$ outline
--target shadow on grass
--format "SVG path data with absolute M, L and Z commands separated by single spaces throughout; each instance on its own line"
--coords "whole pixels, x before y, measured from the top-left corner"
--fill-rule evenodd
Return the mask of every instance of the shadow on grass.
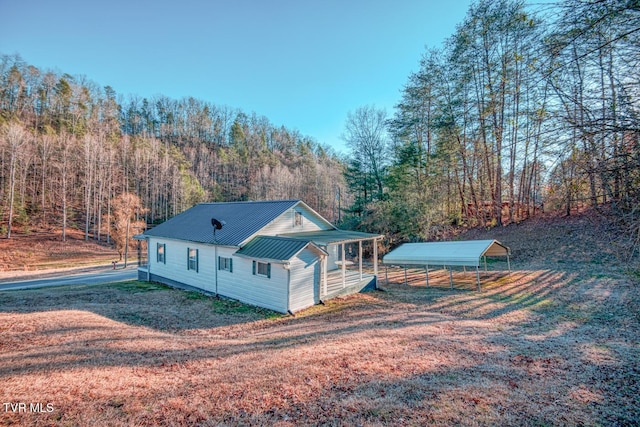
M 555 300 L 559 295 L 559 290 L 574 286 L 581 280 L 577 273 L 561 272 L 546 270 L 520 271 L 492 273 L 482 273 L 481 279 L 482 285 L 481 291 L 477 291 L 477 284 L 474 273 L 455 272 L 453 290 L 449 283 L 449 273 L 441 271 L 430 272 L 429 286 L 426 285 L 424 270 L 414 270 L 408 271 L 406 283 L 404 272 L 395 272 L 383 286 L 392 295 L 408 302 L 428 305 L 430 309 L 468 318 L 485 319 L 496 318 L 515 310 L 543 310 L 555 304 Z
M 106 372 L 103 368 L 144 367 L 144 374 L 172 378 L 171 390 L 149 397 L 149 402 L 161 401 L 178 388 L 197 401 L 211 401 L 217 412 L 200 415 L 224 424 L 270 424 L 298 418 L 309 424 L 332 424 L 338 418 L 343 424 L 395 424 L 402 419 L 421 423 L 462 424 L 471 419 L 479 425 L 624 424 L 637 418 L 638 326 L 632 315 L 615 309 L 638 300 L 631 286 L 614 295 L 617 284 L 571 273 L 542 270 L 514 272 L 509 283 L 488 283 L 482 292 L 400 284 L 387 286 L 387 292 L 374 292 L 330 301 L 292 317 L 272 317 L 273 313 L 230 301 L 152 284 L 134 282 L 112 285 L 15 292 L 0 295 L 0 320 L 9 318 L 0 347 L 0 375 L 3 379 L 59 372 Z M 268 392 L 276 404 L 262 408 L 259 404 Z M 631 323 L 626 328 L 610 329 L 611 321 Z M 197 413 L 197 408 L 186 406 L 180 413 Z M 164 414 L 147 412 L 150 422 Z
M 142 326 L 161 331 L 175 331 L 219 327 L 281 317 L 282 315 L 273 311 L 244 304 L 236 301 L 203 294 L 195 291 L 174 289 L 162 284 L 134 281 L 100 285 L 83 285 L 65 286 L 28 290 L 19 290 L 0 293 L 0 313 L 29 313 L 60 310 L 86 310 L 113 320 L 135 326 Z
M 573 269 L 567 270 L 516 270 L 508 274 L 501 272 L 482 274 L 482 292 L 475 291 L 475 274 L 457 272 L 454 276 L 455 289 L 450 289 L 448 272 L 430 273 L 430 286 L 426 287 L 424 270 L 409 270 L 406 285 L 404 271 L 397 271 L 389 277 L 389 283 L 383 285 L 390 299 L 401 301 L 436 312 L 471 320 L 494 320 L 502 323 L 512 313 L 518 313 L 519 318 L 518 327 L 523 327 L 530 332 L 546 333 L 557 328 L 558 324 L 567 322 L 586 327 L 603 334 L 608 334 L 612 329 L 633 330 L 640 322 L 640 313 L 635 307 L 638 298 L 640 281 L 631 275 L 604 272 L 597 269 Z M 510 327 L 505 323 L 504 328 Z

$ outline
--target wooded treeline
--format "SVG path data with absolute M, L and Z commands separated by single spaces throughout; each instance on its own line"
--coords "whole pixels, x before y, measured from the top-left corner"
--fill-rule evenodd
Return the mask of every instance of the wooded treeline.
M 87 239 L 108 239 L 113 218 L 113 202 L 119 194 L 132 193 L 139 197 L 143 208 L 140 215 L 149 224 L 165 220 L 198 202 L 301 198 L 330 220 L 337 216 L 336 193 L 344 184 L 342 163 L 332 151 L 296 131 L 274 126 L 266 118 L 191 98 L 176 100 L 161 96 L 146 100 L 133 96 L 117 96 L 113 88 L 99 86 L 85 78 L 41 70 L 24 62 L 19 56 L 3 55 L 0 60 L 0 189 L 2 235 L 10 236 L 12 226 L 39 227 L 65 230 L 70 226 L 83 229 Z
M 640 3 L 632 0 L 569 0 L 552 5 L 527 5 L 524 1 L 502 0 L 482 0 L 473 4 L 457 30 L 441 47 L 426 50 L 418 71 L 410 75 L 395 110 L 390 117 L 373 106 L 362 107 L 348 116 L 344 135 L 352 150 L 346 178 L 355 196 L 349 219 L 353 227 L 387 233 L 393 241 L 435 239 L 450 225 L 496 225 L 517 221 L 544 210 L 561 210 L 569 215 L 578 205 L 611 206 L 639 240 L 640 194 L 640 65 Z
M 140 216 L 148 223 L 160 222 L 200 201 L 219 201 L 300 198 L 333 222 L 339 217 L 339 201 L 346 210 L 342 227 L 387 234 L 391 245 L 400 241 L 436 239 L 454 226 L 492 226 L 518 221 L 548 209 L 569 213 L 581 206 L 610 206 L 640 244 L 640 6 L 636 0 L 568 0 L 553 4 L 530 4 L 517 0 L 481 0 L 473 4 L 455 32 L 441 47 L 428 49 L 402 89 L 400 101 L 390 115 L 374 106 L 363 106 L 347 116 L 344 138 L 352 151 L 344 162 L 330 149 L 297 132 L 271 124 L 266 118 L 191 98 L 177 100 L 159 96 L 150 99 L 117 95 L 112 87 L 100 87 L 85 78 L 41 70 L 14 56 L 2 56 L 0 63 L 0 193 L 3 234 L 10 235 L 11 224 L 65 229 L 69 224 L 84 230 L 87 238 L 103 239 L 113 221 L 113 199 L 128 192 L 141 198 Z

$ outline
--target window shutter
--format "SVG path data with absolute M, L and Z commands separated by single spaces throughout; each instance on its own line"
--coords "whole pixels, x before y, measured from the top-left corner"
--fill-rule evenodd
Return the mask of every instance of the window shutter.
M 218 270 L 221 270 L 221 258 L 222 257 L 218 256 Z
M 233 271 L 233 258 L 229 258 L 229 272 L 232 273 Z
M 196 254 L 195 252 L 196 258 L 196 273 L 200 272 L 199 271 L 199 251 L 200 250 L 196 249 Z
M 190 248 L 187 247 L 187 270 L 191 269 L 190 268 Z
M 256 261 L 253 261 L 253 275 L 256 275 Z
M 269 262 L 267 265 L 267 278 L 270 278 L 271 274 L 271 265 Z
M 166 250 L 166 244 L 162 244 L 163 248 L 163 264 L 167 265 L 166 264 L 167 255 Z

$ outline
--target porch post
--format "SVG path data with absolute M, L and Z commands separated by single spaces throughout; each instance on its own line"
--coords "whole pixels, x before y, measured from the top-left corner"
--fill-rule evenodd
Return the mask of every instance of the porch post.
M 342 288 L 344 288 L 346 284 L 346 268 L 345 249 L 345 243 L 343 242 L 341 246 L 342 266 L 341 264 L 342 270 Z
M 377 239 L 373 239 L 373 258 L 374 274 L 377 280 L 378 270 L 378 252 Z
M 147 246 L 147 282 L 150 282 L 151 280 L 151 246 L 149 242 L 149 238 L 148 237 L 144 240 L 146 240 Z
M 358 241 L 358 247 L 359 253 L 358 257 L 359 259 L 359 276 L 361 282 L 363 280 L 362 265 L 362 256 L 363 252 L 362 247 L 362 241 Z
M 327 293 L 327 278 L 328 266 L 327 268 L 328 262 L 328 258 L 326 255 L 323 259 L 322 267 L 323 273 L 322 271 L 323 277 L 323 297 L 326 297 Z

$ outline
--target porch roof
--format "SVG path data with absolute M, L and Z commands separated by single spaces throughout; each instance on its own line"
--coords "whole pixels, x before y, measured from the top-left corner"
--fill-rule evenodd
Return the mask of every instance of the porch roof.
M 320 246 L 326 246 L 330 244 L 339 244 L 359 241 L 374 240 L 380 239 L 384 237 L 383 235 L 353 231 L 334 229 L 332 230 L 322 230 L 309 232 L 305 232 L 281 234 L 280 236 L 284 237 L 307 240 L 311 241 Z
M 322 254 L 327 255 L 325 251 L 315 245 L 312 241 L 271 236 L 257 236 L 250 241 L 243 247 L 234 254 L 236 255 L 259 259 L 267 259 L 282 262 L 288 261 L 304 249 L 310 247 Z

